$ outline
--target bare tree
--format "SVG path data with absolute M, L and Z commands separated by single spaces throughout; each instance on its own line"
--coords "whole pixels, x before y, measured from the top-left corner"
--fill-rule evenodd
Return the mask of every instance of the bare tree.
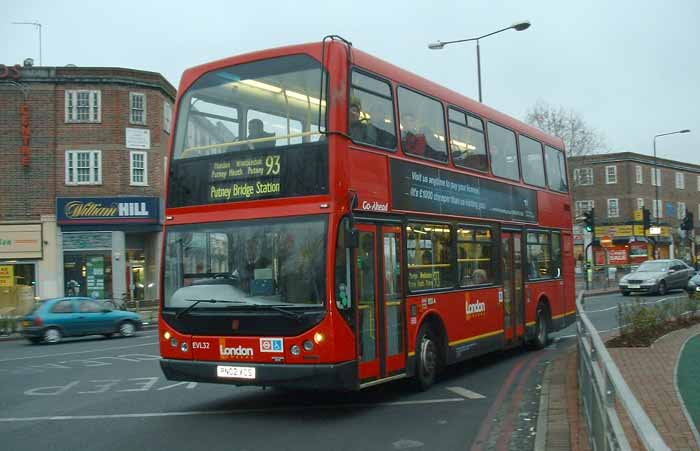
M 605 139 L 599 132 L 586 124 L 582 117 L 578 112 L 560 107 L 556 108 L 541 100 L 526 112 L 525 122 L 562 139 L 565 144 L 568 156 L 578 156 L 604 152 Z

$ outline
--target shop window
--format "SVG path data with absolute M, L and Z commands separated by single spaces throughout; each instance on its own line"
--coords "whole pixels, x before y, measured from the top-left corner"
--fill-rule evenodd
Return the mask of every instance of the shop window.
M 111 252 L 90 251 L 76 252 L 66 251 L 64 254 L 64 268 L 65 294 L 68 296 L 78 296 L 91 297 L 95 299 L 99 299 L 112 298 L 112 279 Z

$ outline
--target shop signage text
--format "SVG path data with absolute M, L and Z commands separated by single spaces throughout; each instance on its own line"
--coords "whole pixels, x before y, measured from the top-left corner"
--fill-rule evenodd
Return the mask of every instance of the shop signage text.
M 31 148 L 29 147 L 30 139 L 31 132 L 29 123 L 30 119 L 30 112 L 28 103 L 24 103 L 20 106 L 21 128 L 22 139 L 21 154 L 21 162 L 22 166 L 27 167 L 30 165 L 31 159 Z
M 0 63 L 0 79 L 11 79 L 18 80 L 21 76 L 21 72 L 22 66 L 16 64 L 12 66 L 8 66 Z
M 158 222 L 158 197 L 139 197 L 129 198 L 116 198 L 57 198 L 57 220 L 58 224 L 101 223 L 130 222 L 153 223 Z

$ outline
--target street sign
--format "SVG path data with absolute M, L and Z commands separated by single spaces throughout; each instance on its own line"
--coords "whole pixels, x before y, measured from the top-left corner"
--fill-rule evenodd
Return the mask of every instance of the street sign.
M 661 227 L 654 226 L 649 228 L 649 235 L 660 235 L 661 233 Z
M 612 246 L 612 239 L 608 236 L 606 235 L 601 238 L 600 241 L 601 246 L 608 247 Z
M 634 211 L 634 221 L 640 222 L 643 221 L 643 210 L 641 209 L 637 209 L 635 210 Z

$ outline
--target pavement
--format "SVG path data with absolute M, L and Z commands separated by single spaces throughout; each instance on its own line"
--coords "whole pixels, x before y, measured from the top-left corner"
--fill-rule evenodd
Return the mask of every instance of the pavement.
M 674 331 L 662 337 L 648 348 L 610 348 L 609 352 L 631 390 L 668 446 L 674 450 L 700 450 L 700 360 L 700 324 L 689 328 Z M 535 447 L 535 451 L 592 450 L 579 395 L 577 374 L 578 354 L 576 343 L 572 341 L 567 350 L 551 362 L 545 370 L 540 405 L 540 417 L 538 427 L 538 440 Z M 620 417 L 632 450 L 645 449 L 636 434 L 629 420 L 618 406 Z

